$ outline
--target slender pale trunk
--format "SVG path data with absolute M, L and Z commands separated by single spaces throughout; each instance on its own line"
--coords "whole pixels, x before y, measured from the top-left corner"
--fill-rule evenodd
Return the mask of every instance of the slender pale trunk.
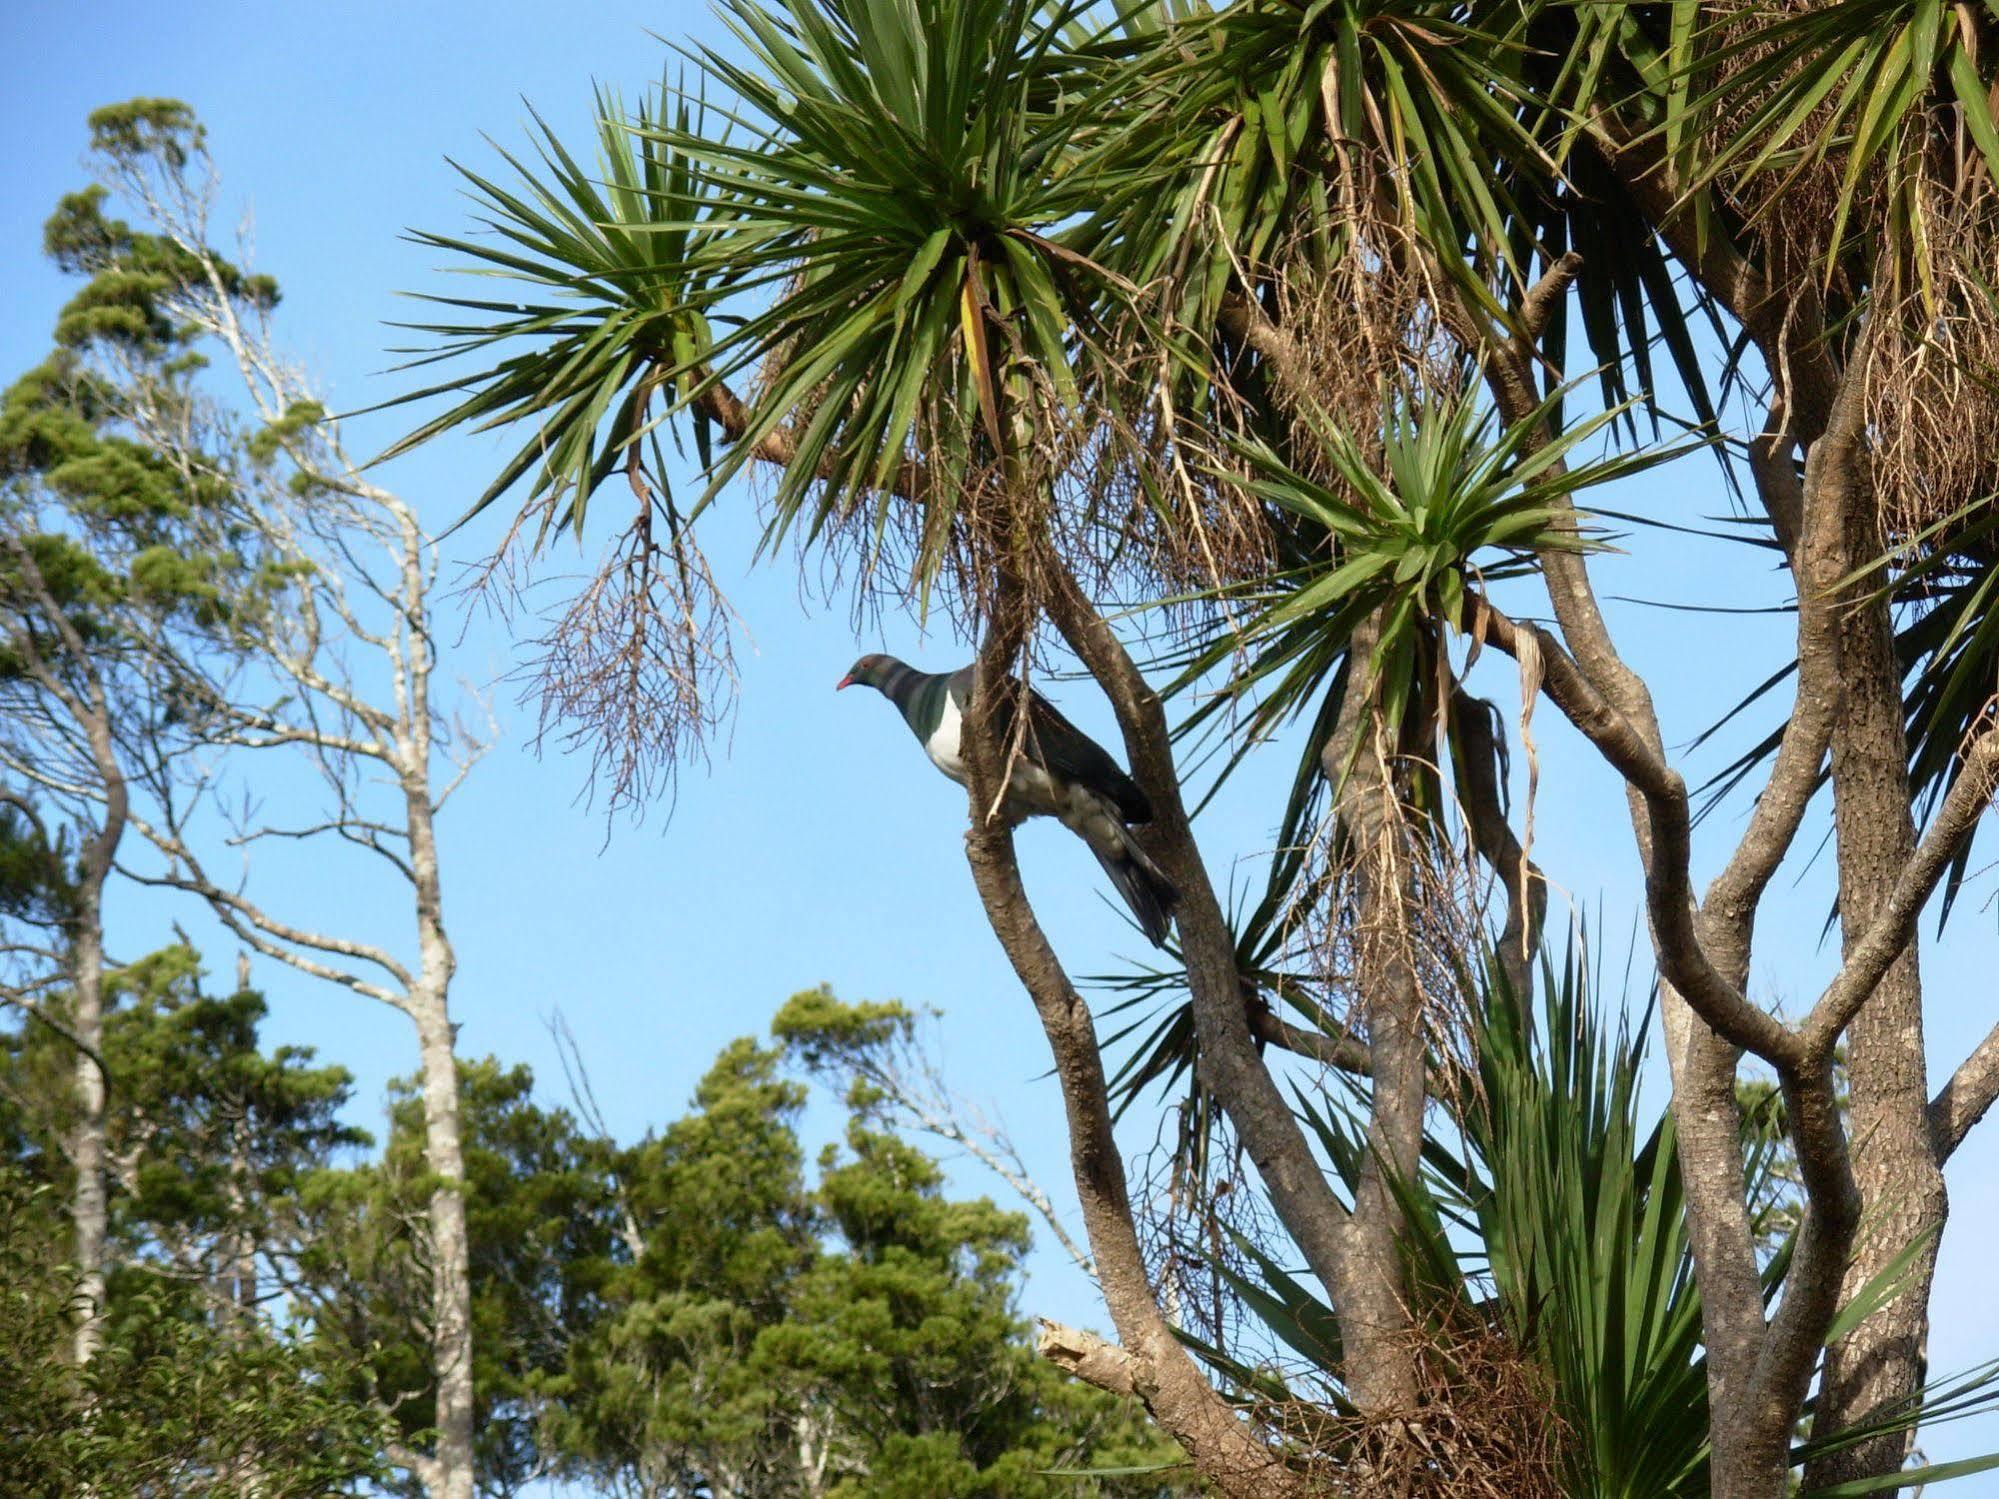
M 434 1185 L 428 1203 L 433 1259 L 432 1356 L 437 1387 L 435 1424 L 438 1432 L 433 1499 L 472 1499 L 474 1491 L 474 1405 L 469 1252 L 455 1035 L 448 1008 L 449 981 L 456 963 L 439 918 L 436 852 L 426 791 L 417 816 L 418 799 L 412 798 L 412 853 L 418 881 L 423 977 L 409 1004 L 418 1031 L 425 1126 L 425 1160 Z
M 98 1060 L 102 1053 L 104 960 L 101 921 L 101 882 L 86 887 L 73 945 L 74 985 L 72 1027 L 79 1045 L 74 1062 L 77 1115 L 69 1133 L 68 1151 L 74 1179 L 72 1210 L 79 1310 L 73 1334 L 72 1357 L 79 1366 L 89 1363 L 101 1346 L 106 1297 L 107 1175 L 105 1132 L 106 1081 Z
M 435 1422 L 438 1433 L 433 1499 L 474 1499 L 474 1401 L 469 1250 L 455 1037 L 447 1002 L 456 959 L 443 924 L 440 869 L 430 777 L 429 645 L 422 608 L 422 540 L 412 518 L 404 516 L 408 679 L 396 688 L 404 720 L 402 773 L 421 962 L 419 982 L 409 997 L 409 1010 L 418 1030 L 425 1120 L 425 1160 L 434 1184 L 429 1203 L 433 1261 L 433 1365 L 437 1385 Z
M 77 712 L 104 792 L 103 819 L 80 860 L 79 909 L 73 936 L 75 1035 L 80 1044 L 75 1062 L 77 1116 L 69 1146 L 74 1177 L 73 1212 L 81 1309 L 73 1346 L 75 1363 L 86 1365 L 101 1346 L 106 1303 L 106 1242 L 108 1230 L 108 1196 L 105 1110 L 108 1081 L 102 1069 L 104 982 L 103 902 L 106 883 L 127 823 L 130 796 L 111 739 L 109 708 L 101 682 L 92 677 L 85 709 Z M 62 629 L 68 627 L 55 610 L 50 613 Z
M 471 1302 L 461 1134 L 452 1029 L 441 990 L 433 996 L 412 996 L 420 1041 L 426 1137 L 426 1163 L 434 1183 L 428 1204 L 433 1260 L 433 1359 L 436 1382 L 436 1476 L 432 1499 L 473 1499 L 473 1411 Z
M 1929 1301 L 1939 1234 L 1949 1209 L 1945 1183 L 1931 1143 L 1919 960 L 1913 940 L 1860 1010 L 1847 1036 L 1854 1174 L 1862 1202 L 1861 1228 L 1843 1292 L 1850 1296 L 1918 1238 L 1927 1235 L 1895 1297 L 1829 1350 L 1816 1430 L 1821 1434 L 1841 1428 L 1918 1387 L 1924 1376 Z M 1841 618 L 1844 701 L 1833 732 L 1832 768 L 1843 946 L 1850 946 L 1875 918 L 1915 849 L 1899 681 L 1886 602 L 1853 605 Z M 1889 1472 L 1901 1466 L 1911 1437 L 1902 1432 L 1862 1444 L 1812 1466 L 1807 1477 L 1816 1484 Z M 1850 526 L 1869 530 L 1848 540 L 1857 555 L 1866 555 L 1872 539 L 1871 517 L 1855 516 Z
M 231 1252 L 229 1297 L 238 1331 L 246 1343 L 258 1311 L 257 1232 L 251 1220 L 252 1206 L 250 1139 L 251 1122 L 246 1109 L 232 1124 L 229 1199 L 235 1225 Z M 242 993 L 250 988 L 250 961 L 247 953 L 239 952 L 237 966 L 237 992 Z
M 251 1190 L 250 1121 L 246 1112 L 231 1125 L 230 1173 L 227 1194 L 233 1222 L 216 1297 L 218 1318 L 239 1349 L 249 1350 L 255 1340 L 258 1284 L 256 1260 L 258 1239 L 251 1218 L 253 1199 Z M 260 1499 L 270 1488 L 254 1450 L 240 1450 L 230 1458 L 224 1469 L 230 1492 L 244 1499 Z M 248 988 L 248 955 L 239 955 L 238 992 Z

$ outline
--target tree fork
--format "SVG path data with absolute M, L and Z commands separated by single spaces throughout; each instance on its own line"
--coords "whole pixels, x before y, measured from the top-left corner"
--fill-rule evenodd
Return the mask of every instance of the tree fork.
M 995 601 L 995 622 L 980 653 L 976 687 L 965 722 L 964 741 L 970 784 L 967 856 L 986 914 L 1039 1016 L 1061 1085 L 1071 1147 L 1071 1165 L 1100 1286 L 1123 1348 L 1085 1359 L 1054 1361 L 1094 1384 L 1136 1397 L 1223 1493 L 1245 1499 L 1302 1497 L 1308 1490 L 1272 1450 L 1260 1444 L 1199 1371 L 1163 1316 L 1147 1275 L 1108 1107 L 1107 1087 L 1092 1019 L 1035 918 L 1018 870 L 1010 828 L 987 815 L 1003 795 L 1006 752 L 993 715 L 1026 635 L 1019 585 L 1003 581 Z M 1116 1379 L 1100 1376 L 1114 1367 Z

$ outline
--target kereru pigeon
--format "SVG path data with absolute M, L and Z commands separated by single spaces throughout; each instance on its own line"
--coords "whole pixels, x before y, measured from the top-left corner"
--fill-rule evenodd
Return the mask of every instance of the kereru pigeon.
M 1178 900 L 1178 891 L 1132 836 L 1128 825 L 1149 822 L 1153 812 L 1143 792 L 1105 751 L 1030 688 L 1030 720 L 1020 759 L 1013 767 L 1003 811 L 1014 825 L 1035 814 L 1054 816 L 1089 845 L 1152 944 L 1163 947 Z M 873 686 L 895 704 L 935 765 L 953 780 L 966 785 L 969 774 L 959 752 L 962 714 L 973 693 L 973 666 L 949 673 L 924 673 L 887 654 L 863 655 L 836 686 Z M 1001 735 L 1009 743 L 1017 698 L 1010 692 L 1001 703 Z

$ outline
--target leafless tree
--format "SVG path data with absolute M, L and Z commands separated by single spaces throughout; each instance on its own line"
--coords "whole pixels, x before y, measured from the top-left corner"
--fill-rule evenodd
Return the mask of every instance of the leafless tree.
M 236 294 L 236 272 L 213 247 L 209 219 L 218 180 L 197 135 L 179 153 L 109 152 L 110 185 L 200 269 L 174 298 L 174 311 L 222 351 L 255 427 L 229 473 L 231 500 L 203 519 L 211 543 L 253 563 L 227 605 L 227 669 L 183 673 L 177 685 L 187 704 L 181 720 L 157 725 L 143 771 L 147 808 L 126 817 L 156 857 L 120 861 L 135 880 L 194 894 L 239 941 L 268 960 L 406 1015 L 417 1035 L 429 1178 L 430 1335 L 437 1392 L 435 1453 L 399 1450 L 393 1456 L 441 1499 L 469 1499 L 473 1491 L 472 1333 L 458 1088 L 449 1000 L 456 959 L 445 920 L 437 818 L 490 741 L 489 721 L 450 716 L 457 689 L 441 681 L 431 609 L 439 566 L 436 548 L 411 504 L 365 476 L 305 375 L 273 346 L 268 305 Z M 407 902 L 407 947 L 344 929 L 321 913 L 293 913 L 253 851 L 287 844 L 320 861 L 350 854 Z M 270 821 L 243 785 L 267 786 L 291 776 L 317 782 L 317 812 Z M 176 431 L 160 426 L 143 433 L 164 454 L 180 454 Z

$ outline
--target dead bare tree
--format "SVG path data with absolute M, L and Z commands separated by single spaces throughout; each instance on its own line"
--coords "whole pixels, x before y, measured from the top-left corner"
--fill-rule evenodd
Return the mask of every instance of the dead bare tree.
M 220 349 L 253 425 L 226 471 L 223 498 L 191 522 L 214 549 L 247 559 L 213 626 L 227 650 L 221 662 L 159 664 L 183 711 L 148 726 L 144 814 L 119 811 L 156 857 L 120 859 L 132 879 L 193 894 L 249 949 L 296 972 L 405 1014 L 417 1035 L 429 1177 L 430 1336 L 436 1385 L 436 1451 L 393 1453 L 439 1499 L 471 1499 L 473 1484 L 470 1292 L 451 987 L 456 961 L 445 918 L 437 817 L 490 741 L 489 726 L 450 716 L 454 689 L 440 681 L 432 612 L 438 553 L 412 505 L 365 475 L 308 379 L 273 346 L 269 298 L 243 295 L 244 272 L 215 248 L 209 225 L 218 181 L 199 131 L 184 113 L 100 116 L 95 132 L 107 183 L 180 258 L 168 309 L 205 344 Z M 410 924 L 402 941 L 390 942 L 289 913 L 251 851 L 284 844 L 326 861 L 348 854 L 401 893 Z M 262 821 L 256 800 L 238 793 L 239 773 L 316 779 L 320 810 L 302 821 Z M 205 461 L 175 426 L 142 409 L 134 414 L 139 440 L 164 461 L 193 467 Z

